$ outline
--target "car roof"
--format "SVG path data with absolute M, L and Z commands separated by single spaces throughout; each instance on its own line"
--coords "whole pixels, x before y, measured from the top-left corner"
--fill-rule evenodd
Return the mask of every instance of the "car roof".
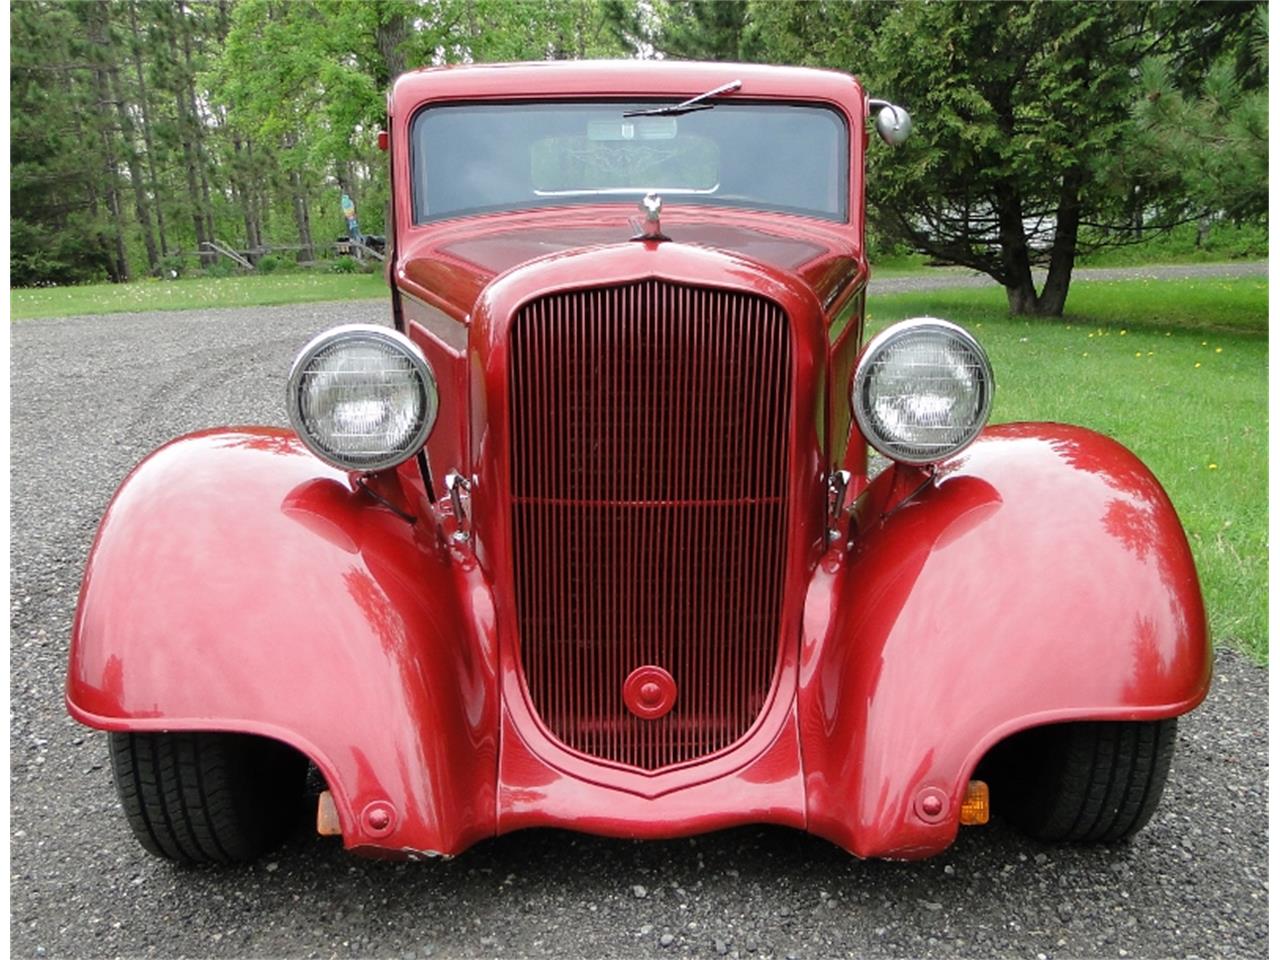
M 402 74 L 395 82 L 388 104 L 393 114 L 428 100 L 483 98 L 521 99 L 554 96 L 612 97 L 691 97 L 733 80 L 742 80 L 742 88 L 728 97 L 745 99 L 764 98 L 822 100 L 841 105 L 851 116 L 863 116 L 862 88 L 851 74 L 815 68 L 753 64 L 655 60 L 577 60 L 428 67 Z

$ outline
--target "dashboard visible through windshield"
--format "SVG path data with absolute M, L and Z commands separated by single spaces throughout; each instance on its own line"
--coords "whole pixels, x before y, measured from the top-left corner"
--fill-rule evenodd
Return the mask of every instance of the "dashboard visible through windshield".
M 424 108 L 414 118 L 411 132 L 414 222 L 419 224 L 480 213 L 637 198 L 652 190 L 683 204 L 734 206 L 845 221 L 848 216 L 849 129 L 838 111 L 825 106 L 733 101 L 677 116 L 623 116 L 655 106 L 653 102 L 560 101 L 535 103 L 446 104 Z

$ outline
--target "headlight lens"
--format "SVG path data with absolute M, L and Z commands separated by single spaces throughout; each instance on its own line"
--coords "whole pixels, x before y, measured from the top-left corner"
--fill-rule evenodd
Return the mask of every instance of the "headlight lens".
M 395 466 L 414 455 L 422 447 L 434 423 L 438 407 L 437 380 L 418 347 L 397 331 L 373 325 L 346 325 L 329 330 L 312 340 L 300 353 L 291 370 L 288 387 L 288 403 L 291 423 L 308 447 L 322 459 L 344 469 L 375 471 Z
M 917 318 L 894 325 L 873 338 L 864 351 L 855 372 L 852 399 L 855 418 L 864 437 L 875 449 L 892 460 L 917 465 L 932 463 L 958 452 L 974 440 L 988 419 L 994 387 L 992 368 L 984 350 L 971 335 L 955 324 L 932 318 Z

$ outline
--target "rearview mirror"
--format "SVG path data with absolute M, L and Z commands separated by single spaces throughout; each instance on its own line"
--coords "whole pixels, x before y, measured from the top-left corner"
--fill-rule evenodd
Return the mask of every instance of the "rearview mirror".
M 876 119 L 876 131 L 889 146 L 896 147 L 904 143 L 910 134 L 912 127 L 911 115 L 903 108 L 887 102 L 872 100 L 870 104 L 873 110 L 878 108 Z

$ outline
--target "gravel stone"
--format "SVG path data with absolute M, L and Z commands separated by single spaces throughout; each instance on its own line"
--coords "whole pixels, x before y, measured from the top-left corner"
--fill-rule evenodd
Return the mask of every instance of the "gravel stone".
M 339 322 L 386 322 L 386 304 L 368 302 L 21 321 L 11 324 L 11 850 L 10 939 L 13 956 L 349 958 L 379 956 L 670 957 L 651 927 L 714 932 L 717 957 L 756 937 L 760 956 L 826 957 L 1119 956 L 1263 957 L 1268 949 L 1267 672 L 1224 647 L 1218 650 L 1213 688 L 1203 706 L 1180 722 L 1175 760 L 1163 802 L 1147 829 L 1125 845 L 1043 847 L 1011 831 L 997 816 L 988 827 L 963 829 L 945 859 L 959 877 L 932 862 L 860 861 L 819 838 L 780 828 L 742 827 L 687 840 L 635 842 L 546 830 L 526 830 L 482 843 L 455 859 L 399 864 L 354 857 L 305 821 L 272 859 L 277 869 L 182 870 L 148 856 L 131 836 L 113 796 L 103 736 L 68 719 L 62 699 L 68 637 L 84 562 L 106 502 L 129 469 L 154 448 L 183 432 L 230 423 L 286 424 L 283 385 L 294 354 L 312 335 Z M 656 878 L 690 896 L 602 896 L 625 877 Z M 944 907 L 922 930 L 922 900 Z M 706 932 L 686 952 L 710 956 Z M 1049 855 L 1052 870 L 1033 863 L 1038 853 Z M 498 945 L 481 950 L 481 935 Z
M 645 886 L 636 884 L 632 888 L 632 892 L 635 898 L 640 899 L 646 898 L 648 894 L 647 888 Z
M 659 938 L 659 942 L 662 947 L 668 947 L 673 944 L 675 937 L 671 933 L 666 933 Z

